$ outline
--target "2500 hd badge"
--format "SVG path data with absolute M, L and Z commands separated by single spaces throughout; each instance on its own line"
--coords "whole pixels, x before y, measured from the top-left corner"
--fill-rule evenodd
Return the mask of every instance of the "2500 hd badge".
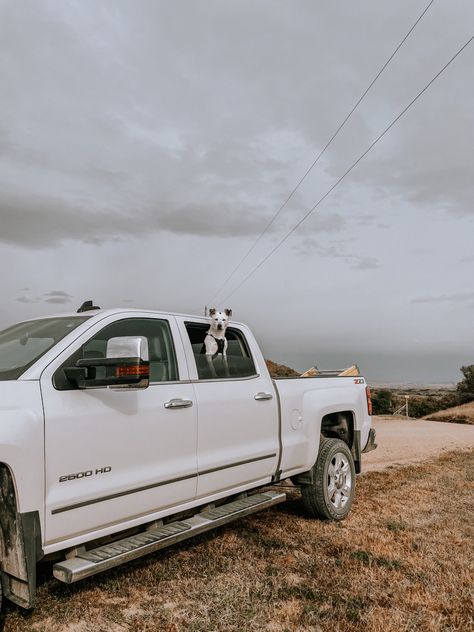
M 100 468 L 96 468 L 95 471 L 91 470 L 84 471 L 71 474 L 65 475 L 59 477 L 59 482 L 65 482 L 92 476 L 95 475 L 107 473 L 111 471 L 111 466 L 107 466 Z

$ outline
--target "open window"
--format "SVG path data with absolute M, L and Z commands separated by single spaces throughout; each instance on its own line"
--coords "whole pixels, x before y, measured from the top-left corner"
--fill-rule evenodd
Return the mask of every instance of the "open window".
M 257 373 L 248 344 L 242 332 L 236 328 L 228 327 L 226 331 L 226 338 L 228 342 L 227 353 L 225 360 L 221 355 L 206 357 L 204 340 L 209 329 L 209 324 L 188 322 L 185 325 L 192 347 L 199 379 L 207 379 L 243 378 L 255 376 Z

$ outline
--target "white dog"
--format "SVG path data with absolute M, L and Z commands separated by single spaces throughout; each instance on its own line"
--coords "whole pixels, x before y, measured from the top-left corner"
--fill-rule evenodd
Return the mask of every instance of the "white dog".
M 227 353 L 228 342 L 225 335 L 226 330 L 229 323 L 229 319 L 232 314 L 232 310 L 226 309 L 223 311 L 217 311 L 215 307 L 209 310 L 210 322 L 210 327 L 206 335 L 201 353 L 205 353 L 208 365 L 212 378 L 218 377 L 214 363 L 215 358 L 221 358 L 225 376 L 228 377 L 230 376 L 226 353 Z
M 210 322 L 210 327 L 204 340 L 205 352 L 206 356 L 212 356 L 221 355 L 225 357 L 226 355 L 228 344 L 225 334 L 232 313 L 232 309 L 226 309 L 223 311 L 217 311 L 215 307 L 209 310 Z

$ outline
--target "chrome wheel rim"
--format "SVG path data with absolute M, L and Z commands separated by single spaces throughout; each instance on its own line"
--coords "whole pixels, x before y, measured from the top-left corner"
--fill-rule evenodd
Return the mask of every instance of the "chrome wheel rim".
M 345 454 L 338 452 L 332 458 L 328 469 L 327 484 L 327 488 L 329 501 L 334 508 L 339 511 L 343 509 L 351 497 L 352 489 L 352 474 L 348 458 Z

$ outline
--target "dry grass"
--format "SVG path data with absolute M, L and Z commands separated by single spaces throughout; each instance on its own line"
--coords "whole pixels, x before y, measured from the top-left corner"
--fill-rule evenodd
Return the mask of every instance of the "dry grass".
M 274 362 L 270 360 L 265 360 L 269 372 L 272 378 L 285 377 L 299 377 L 300 373 L 293 369 L 285 365 Z
M 425 417 L 427 420 L 437 421 L 469 424 L 474 426 L 474 402 L 470 402 L 465 404 L 451 408 L 439 411 Z
M 278 508 L 248 518 L 215 532 L 70 587 L 50 579 L 51 567 L 44 567 L 40 576 L 37 608 L 31 615 L 9 606 L 4 632 L 24 631 L 103 632 L 131 630 L 160 631 L 264 630 L 274 632 L 307 630 L 338 632 L 466 631 L 473 629 L 473 560 L 474 452 L 447 455 L 423 465 L 370 473 L 358 479 L 357 498 L 350 517 L 342 523 L 325 523 L 304 518 L 295 491 L 293 499 Z

